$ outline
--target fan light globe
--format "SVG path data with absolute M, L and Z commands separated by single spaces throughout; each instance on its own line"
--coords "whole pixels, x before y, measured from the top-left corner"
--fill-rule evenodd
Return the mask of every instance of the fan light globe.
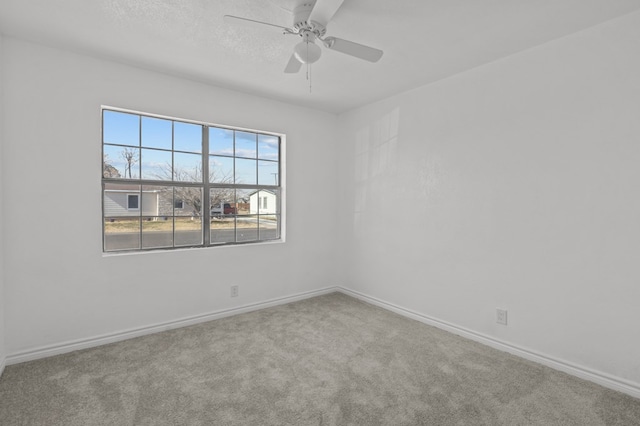
M 303 41 L 294 46 L 294 54 L 297 60 L 304 64 L 310 64 L 316 62 L 320 57 L 322 52 L 321 48 L 312 42 Z

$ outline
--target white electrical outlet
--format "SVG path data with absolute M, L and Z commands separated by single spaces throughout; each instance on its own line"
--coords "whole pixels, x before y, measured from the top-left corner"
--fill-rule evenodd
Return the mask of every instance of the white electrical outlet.
M 507 310 L 505 309 L 496 308 L 496 321 L 498 324 L 507 325 Z
M 238 285 L 234 285 L 232 286 L 231 287 L 231 297 L 238 297 L 239 293 L 239 287 Z

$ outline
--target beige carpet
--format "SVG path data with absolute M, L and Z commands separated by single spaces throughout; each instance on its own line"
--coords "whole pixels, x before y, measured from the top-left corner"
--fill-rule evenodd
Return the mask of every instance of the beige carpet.
M 385 311 L 341 294 L 336 293 L 303 301 L 91 349 L 7 367 L 0 381 L 0 425 L 72 425 L 496 425 L 640 425 L 640 400 L 618 393 Z

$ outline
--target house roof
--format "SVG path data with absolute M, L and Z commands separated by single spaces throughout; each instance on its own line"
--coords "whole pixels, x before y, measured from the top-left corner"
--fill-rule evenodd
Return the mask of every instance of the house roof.
M 274 191 L 266 189 L 259 189 L 261 190 L 254 191 L 248 194 L 249 197 L 259 192 L 267 192 L 275 196 L 277 194 Z

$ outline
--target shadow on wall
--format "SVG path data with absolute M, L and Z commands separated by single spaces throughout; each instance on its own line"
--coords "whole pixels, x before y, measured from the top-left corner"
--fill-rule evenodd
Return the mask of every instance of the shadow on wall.
M 354 199 L 354 212 L 353 225 L 356 238 L 360 237 L 363 231 L 362 221 L 366 212 L 382 209 L 388 209 L 390 214 L 394 207 L 386 200 L 380 197 L 372 198 L 370 194 L 380 194 L 385 192 L 385 186 L 391 185 L 391 181 L 387 178 L 396 172 L 397 160 L 400 108 L 397 107 L 369 125 L 358 130 L 355 136 Z

